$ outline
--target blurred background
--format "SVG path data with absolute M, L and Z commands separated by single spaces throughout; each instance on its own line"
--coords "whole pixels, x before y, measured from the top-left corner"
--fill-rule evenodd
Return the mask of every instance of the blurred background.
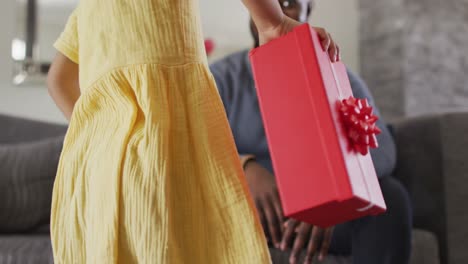
M 351 70 L 360 74 L 368 84 L 384 117 L 389 121 L 397 120 L 403 117 L 419 116 L 423 114 L 462 111 L 468 109 L 468 82 L 465 76 L 468 70 L 468 0 L 451 0 L 447 1 L 435 0 L 392 1 L 376 0 L 317 0 L 315 10 L 312 16 L 312 24 L 326 28 L 341 46 L 344 61 Z M 69 14 L 76 4 L 78 0 L 15 0 L 3 2 L 0 11 L 0 24 L 2 29 L 0 39 L 0 113 L 5 113 L 49 121 L 64 122 L 63 118 L 48 96 L 44 84 L 44 74 L 55 53 L 52 44 L 63 28 Z M 215 45 L 209 58 L 211 62 L 225 55 L 252 45 L 248 24 L 248 15 L 244 7 L 237 1 L 225 0 L 200 0 L 205 38 Z
M 66 122 L 47 94 L 43 77 L 41 73 L 55 55 L 55 51 L 52 45 L 62 30 L 69 14 L 76 4 L 77 0 L 14 0 L 2 2 L 0 10 L 0 24 L 1 28 L 0 45 L 0 113 L 32 118 L 47 121 Z M 210 62 L 236 51 L 252 46 L 252 39 L 249 32 L 247 11 L 239 1 L 225 0 L 200 0 L 205 37 L 210 39 L 214 44 L 213 52 L 210 56 Z M 358 29 L 359 19 L 358 4 L 356 0 L 327 0 L 317 2 L 316 10 L 313 17 L 313 23 L 327 28 L 341 45 L 343 52 L 343 58 L 351 69 L 359 72 L 359 51 L 358 47 L 359 37 Z M 35 40 L 35 44 L 32 48 L 33 58 L 25 65 L 24 61 L 28 57 L 28 33 L 27 24 L 36 21 L 36 26 L 30 27 L 29 33 L 34 29 L 34 36 L 29 38 Z M 30 6 L 34 2 L 36 17 L 27 16 L 32 13 Z M 39 73 L 24 73 L 27 66 L 30 71 Z

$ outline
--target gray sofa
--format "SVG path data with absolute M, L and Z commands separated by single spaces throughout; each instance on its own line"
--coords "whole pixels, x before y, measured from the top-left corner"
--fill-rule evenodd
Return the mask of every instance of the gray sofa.
M 468 113 L 454 113 L 406 120 L 394 124 L 393 129 L 398 147 L 398 166 L 396 174 L 409 190 L 413 202 L 414 212 L 414 226 L 412 264 L 457 264 L 468 263 L 468 250 L 464 250 L 468 241 L 468 208 L 464 203 L 468 198 L 468 136 Z M 59 156 L 66 127 L 62 126 L 0 115 L 0 264 L 25 264 L 29 263 L 40 264 L 52 263 L 48 224 L 49 218 L 51 194 L 57 161 Z M 288 254 L 272 249 L 271 251 L 274 263 L 288 263 Z M 330 256 L 324 264 L 350 264 L 349 257 Z

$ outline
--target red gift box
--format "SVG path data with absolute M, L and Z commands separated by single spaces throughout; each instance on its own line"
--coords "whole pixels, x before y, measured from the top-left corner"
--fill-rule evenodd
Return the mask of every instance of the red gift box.
M 259 101 L 284 212 L 286 216 L 322 227 L 326 227 L 369 215 L 375 215 L 385 212 L 386 207 L 368 148 L 378 146 L 374 135 L 380 131 L 374 125 L 377 118 L 372 114 L 372 109 L 365 100 L 355 100 L 352 96 L 352 91 L 345 66 L 342 62 L 331 63 L 328 53 L 324 51 L 317 34 L 307 23 L 298 27 L 292 32 L 267 44 L 253 50 L 250 55 Z

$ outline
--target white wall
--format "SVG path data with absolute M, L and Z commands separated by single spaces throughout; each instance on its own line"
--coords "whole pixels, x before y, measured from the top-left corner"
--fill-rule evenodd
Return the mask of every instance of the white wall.
M 44 120 L 60 122 L 65 122 L 52 101 L 48 96 L 46 90 L 43 86 L 39 87 L 14 87 L 11 83 L 12 70 L 11 47 L 11 41 L 14 35 L 14 15 L 15 1 L 4 1 L 0 10 L 0 23 L 1 27 L 0 44 L 0 113 L 8 114 Z
M 3 1 L 0 11 L 0 25 L 1 29 L 0 42 L 0 113 L 56 122 L 66 122 L 48 95 L 45 86 L 15 87 L 11 84 L 11 77 L 12 69 L 10 45 L 14 34 L 14 16 L 15 0 Z M 212 58 L 219 58 L 225 54 L 243 48 L 252 46 L 248 25 L 248 14 L 239 1 L 225 0 L 200 0 L 202 13 L 205 36 L 212 38 L 216 41 L 217 48 Z M 322 26 L 328 29 L 340 45 L 343 53 L 343 59 L 351 69 L 357 71 L 359 63 L 358 48 L 358 13 L 356 0 L 317 0 L 317 5 L 312 20 L 314 25 Z
M 359 19 L 358 0 L 316 0 L 316 8 L 312 16 L 312 24 L 326 28 L 332 35 L 332 36 L 339 45 L 341 49 L 343 60 L 352 71 L 359 72 L 360 63 L 359 58 Z
M 213 54 L 212 59 L 216 59 L 221 57 L 225 54 L 235 51 L 241 48 L 248 47 L 252 45 L 248 24 L 248 14 L 244 7 L 235 1 L 227 0 L 201 0 L 201 6 L 203 18 L 203 26 L 206 37 L 214 38 L 218 47 Z M 342 59 L 354 72 L 359 72 L 359 59 L 358 38 L 359 30 L 358 26 L 359 20 L 359 15 L 357 7 L 357 0 L 316 0 L 316 4 L 311 23 L 314 25 L 326 28 L 332 35 L 340 46 L 342 51 Z

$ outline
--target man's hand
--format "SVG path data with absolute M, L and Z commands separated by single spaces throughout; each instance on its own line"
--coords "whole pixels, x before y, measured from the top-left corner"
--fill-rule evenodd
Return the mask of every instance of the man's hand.
M 254 161 L 249 161 L 245 167 L 245 173 L 250 192 L 255 202 L 259 216 L 265 232 L 275 247 L 279 248 L 282 235 L 283 219 L 283 214 L 278 192 L 274 176 L 270 172 Z
M 291 219 L 290 219 L 284 223 L 285 230 L 281 244 L 281 249 L 284 250 L 292 246 L 292 250 L 290 258 L 290 264 L 296 264 L 302 250 L 306 247 L 306 254 L 305 263 L 312 263 L 313 257 L 317 252 L 319 255 L 319 261 L 323 261 L 327 254 L 331 243 L 334 228 L 332 227 L 324 229 L 317 227 Z M 296 235 L 294 240 L 294 234 Z

